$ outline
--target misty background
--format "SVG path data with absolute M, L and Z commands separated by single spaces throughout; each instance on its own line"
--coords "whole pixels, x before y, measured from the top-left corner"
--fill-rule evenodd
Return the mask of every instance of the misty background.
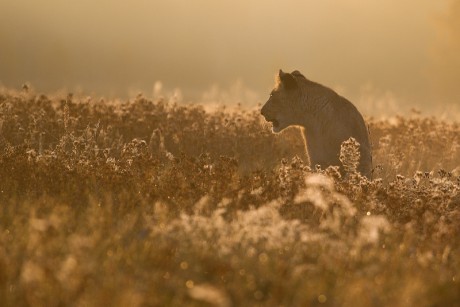
M 274 1 L 270 0 L 233 1 L 197 0 L 135 0 L 131 1 L 105 0 L 94 1 L 24 0 L 1 0 L 0 5 L 0 85 L 11 88 L 19 88 L 27 81 L 39 92 L 48 92 L 62 89 L 109 97 L 129 97 L 141 91 L 146 95 L 175 95 L 179 101 L 241 103 L 250 105 L 264 102 L 273 86 L 274 75 L 281 68 L 286 71 L 299 70 L 308 78 L 331 87 L 354 102 L 366 113 L 374 114 L 378 112 L 416 107 L 423 110 L 460 107 L 460 0 L 347 0 L 323 0 L 319 1 L 301 0 Z

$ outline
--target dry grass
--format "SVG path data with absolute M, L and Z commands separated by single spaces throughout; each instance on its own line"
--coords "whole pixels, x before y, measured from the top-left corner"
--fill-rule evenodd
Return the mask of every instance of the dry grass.
M 460 303 L 460 125 L 415 115 L 384 121 L 369 119 L 376 168 L 373 182 L 362 178 L 351 167 L 343 179 L 337 169 L 311 170 L 303 164 L 306 159 L 300 134 L 295 128 L 274 136 L 256 111 L 222 109 L 208 114 L 201 106 L 184 106 L 161 101 L 152 102 L 140 96 L 128 102 L 94 101 L 70 96 L 50 98 L 27 91 L 19 92 L 3 90 L 0 96 L 0 304 L 4 306 L 314 306 L 451 306 Z M 349 146 L 343 153 L 355 152 Z

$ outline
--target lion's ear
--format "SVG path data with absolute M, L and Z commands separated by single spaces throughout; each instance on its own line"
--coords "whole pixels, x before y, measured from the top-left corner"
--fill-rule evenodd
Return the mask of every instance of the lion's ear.
M 281 69 L 279 70 L 279 74 L 278 76 L 281 83 L 287 90 L 288 88 L 288 90 L 297 88 L 297 83 L 295 79 L 291 74 L 287 73 L 284 73 Z

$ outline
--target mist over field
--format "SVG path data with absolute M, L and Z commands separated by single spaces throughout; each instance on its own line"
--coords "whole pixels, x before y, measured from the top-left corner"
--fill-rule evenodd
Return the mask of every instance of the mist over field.
M 329 0 L 321 1 L 212 1 L 208 0 L 188 1 L 90 1 L 66 2 L 49 0 L 41 1 L 7 1 L 0 3 L 1 18 L 0 23 L 0 83 L 7 87 L 19 88 L 25 81 L 29 82 L 39 91 L 47 92 L 65 88 L 69 90 L 112 97 L 131 97 L 139 91 L 151 96 L 156 83 L 156 93 L 175 94 L 185 101 L 240 102 L 247 104 L 264 102 L 273 83 L 273 76 L 279 68 L 289 71 L 297 69 L 311 79 L 332 87 L 355 102 L 367 114 L 405 109 L 412 107 L 423 109 L 458 106 L 460 98 L 457 85 L 460 75 L 460 2 L 445 0 L 372 1 L 354 0 L 345 2 Z

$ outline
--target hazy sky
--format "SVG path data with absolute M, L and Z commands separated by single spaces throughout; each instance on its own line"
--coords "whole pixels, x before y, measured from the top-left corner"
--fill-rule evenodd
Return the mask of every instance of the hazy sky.
M 273 76 L 279 68 L 288 71 L 298 69 L 309 78 L 332 87 L 353 100 L 363 100 L 363 96 L 395 98 L 398 102 L 419 105 L 447 102 L 460 104 L 460 97 L 457 84 L 460 80 L 460 1 L 448 0 L 272 0 L 135 0 L 131 1 L 95 0 L 66 1 L 62 0 L 0 0 L 0 82 L 9 87 L 18 87 L 27 80 L 39 91 L 50 91 L 65 87 L 72 90 L 79 86 L 86 92 L 104 95 L 127 95 L 130 89 L 141 90 L 148 94 L 152 93 L 154 83 L 160 80 L 167 89 L 180 88 L 185 99 L 200 100 L 205 92 L 212 98 L 212 88 L 234 89 L 237 81 L 236 91 L 246 88 L 253 90 L 253 99 L 264 99 L 273 84 Z

